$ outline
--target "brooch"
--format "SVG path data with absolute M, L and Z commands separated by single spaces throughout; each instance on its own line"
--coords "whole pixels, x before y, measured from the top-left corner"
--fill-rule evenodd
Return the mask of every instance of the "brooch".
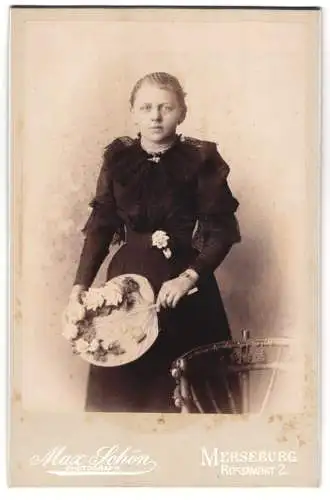
M 161 230 L 156 230 L 152 235 L 152 246 L 154 246 L 162 250 L 163 254 L 168 260 L 172 255 L 171 249 L 168 247 L 168 243 L 169 237 L 165 231 Z
M 147 159 L 149 160 L 147 161 L 151 161 L 155 163 L 159 163 L 160 159 L 160 154 L 158 153 L 153 153 L 151 157 Z

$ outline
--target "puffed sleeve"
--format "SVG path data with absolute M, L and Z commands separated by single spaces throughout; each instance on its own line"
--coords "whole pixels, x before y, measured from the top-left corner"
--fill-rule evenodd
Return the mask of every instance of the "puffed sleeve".
M 74 283 L 82 285 L 88 288 L 92 284 L 97 273 L 109 251 L 109 246 L 115 233 L 122 223 L 117 214 L 116 205 L 113 192 L 113 183 L 111 169 L 112 157 L 116 147 L 115 141 L 105 149 L 102 164 L 97 182 L 96 191 L 95 195 L 89 205 L 92 207 L 92 211 L 82 231 L 84 234 L 85 238 Z
M 233 195 L 229 187 L 227 179 L 229 172 L 229 167 L 220 155 L 214 143 L 211 143 L 211 151 L 202 165 L 198 175 L 197 196 L 197 211 L 200 235 L 202 243 L 199 254 L 190 267 L 194 269 L 200 276 L 211 273 L 219 266 L 228 253 L 234 243 L 241 241 L 241 237 L 238 223 L 235 214 L 239 204 Z

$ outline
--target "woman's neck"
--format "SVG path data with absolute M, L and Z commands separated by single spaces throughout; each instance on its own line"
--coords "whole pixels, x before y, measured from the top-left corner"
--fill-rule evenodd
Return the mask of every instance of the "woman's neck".
M 175 135 L 170 137 L 170 138 L 165 139 L 162 143 L 157 143 L 150 141 L 144 137 L 142 135 L 140 140 L 141 141 L 141 145 L 144 150 L 149 153 L 160 153 L 165 151 L 170 148 L 175 141 L 177 136 Z

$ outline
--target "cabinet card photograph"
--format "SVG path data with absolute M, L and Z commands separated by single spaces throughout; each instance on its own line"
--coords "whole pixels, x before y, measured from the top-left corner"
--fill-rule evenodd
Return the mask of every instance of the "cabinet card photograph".
M 9 468 L 11 486 L 319 486 L 319 332 L 320 110 L 320 35 L 321 13 L 319 9 L 102 7 L 11 7 L 10 12 L 10 124 L 11 251 L 10 418 Z

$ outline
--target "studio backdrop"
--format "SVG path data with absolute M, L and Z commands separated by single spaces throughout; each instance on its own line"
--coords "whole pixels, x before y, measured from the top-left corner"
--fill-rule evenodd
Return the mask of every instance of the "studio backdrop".
M 317 232 L 315 216 L 317 204 L 316 189 L 317 114 L 315 105 L 318 52 L 316 31 L 307 28 L 314 14 L 303 12 L 266 12 L 240 11 L 189 11 L 99 9 L 93 10 L 49 9 L 46 16 L 42 9 L 13 26 L 12 58 L 14 67 L 12 95 L 14 172 L 15 176 L 13 220 L 15 225 L 15 262 L 17 327 L 14 336 L 20 347 L 14 348 L 14 357 L 20 367 L 15 376 L 24 409 L 73 412 L 83 411 L 88 369 L 88 364 L 72 354 L 69 344 L 61 335 L 61 317 L 71 290 L 83 241 L 82 229 L 89 214 L 88 204 L 94 194 L 104 147 L 116 137 L 136 134 L 129 110 L 129 95 L 134 84 L 144 73 L 163 71 L 177 75 L 187 94 L 188 114 L 179 131 L 185 135 L 218 142 L 219 151 L 231 168 L 229 179 L 231 188 L 240 205 L 237 213 L 243 242 L 235 246 L 216 273 L 234 337 L 239 339 L 242 329 L 249 329 L 252 337 L 290 336 L 305 348 L 308 342 L 315 343 L 316 280 L 313 270 Z M 301 379 L 277 385 L 269 402 L 270 408 L 280 411 L 286 404 L 301 404 Z M 256 377 L 252 385 L 252 406 L 265 390 L 263 377 Z M 104 282 L 106 267 L 112 251 L 99 272 L 96 283 Z

